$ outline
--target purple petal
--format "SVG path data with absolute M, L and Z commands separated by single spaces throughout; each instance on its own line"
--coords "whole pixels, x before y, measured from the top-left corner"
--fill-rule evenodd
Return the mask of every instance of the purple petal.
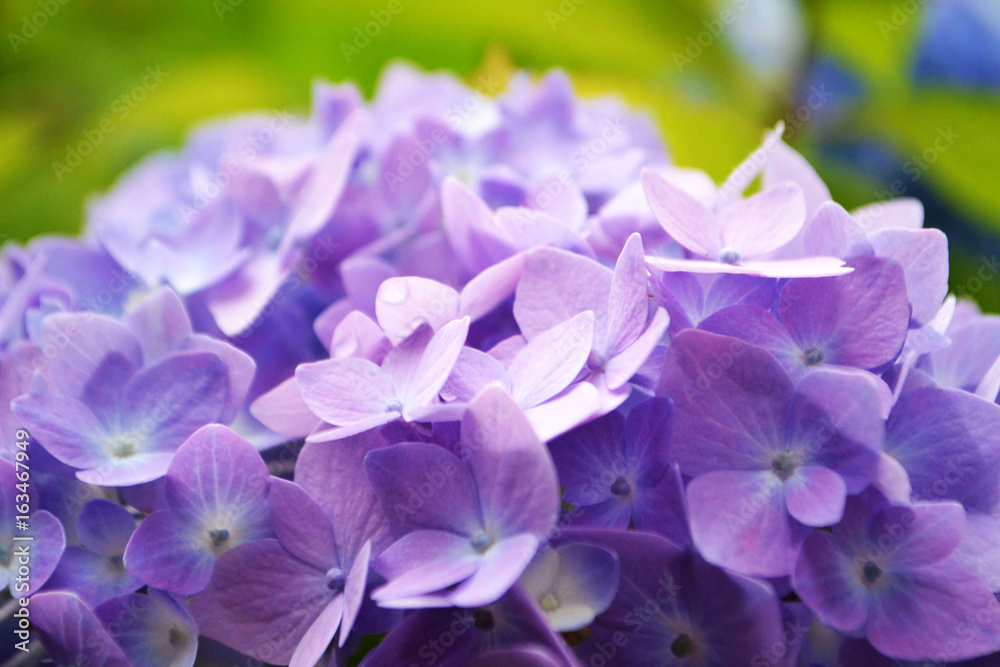
M 303 188 L 278 252 L 283 255 L 297 242 L 308 238 L 320 230 L 332 216 L 345 184 L 368 119 L 363 111 L 358 110 L 346 119 L 330 140 Z
M 778 445 L 783 445 L 788 417 L 791 381 L 776 359 L 765 350 L 735 339 L 696 330 L 684 330 L 671 343 L 657 394 L 671 398 L 675 407 L 673 447 L 677 460 L 686 474 L 696 475 L 713 470 L 752 470 L 761 468 L 761 457 Z
M 387 549 L 375 562 L 373 568 L 388 578 L 389 582 L 372 592 L 372 598 L 384 605 L 395 600 L 410 598 L 436 592 L 464 580 L 479 569 L 483 558 L 474 548 L 469 537 L 438 530 L 422 530 L 404 536 Z
M 594 311 L 595 333 L 603 344 L 608 327 L 606 309 L 613 280 L 613 273 L 594 261 L 576 254 L 552 248 L 542 248 L 527 254 L 520 282 L 517 287 L 513 313 L 523 335 L 530 340 L 585 311 Z
M 152 667 L 190 667 L 194 665 L 198 642 L 198 628 L 184 606 L 169 595 L 161 591 L 151 590 L 148 595 L 131 594 L 113 598 L 95 608 L 94 613 L 113 634 L 131 664 L 140 664 Z
M 493 603 L 509 590 L 515 583 L 536 553 L 539 543 L 538 536 L 525 534 L 507 538 L 490 547 L 483 555 L 478 570 L 448 595 L 448 599 L 453 605 L 467 608 L 478 607 Z
M 520 253 L 487 268 L 469 281 L 461 291 L 459 313 L 469 317 L 474 321 L 491 312 L 514 293 L 520 282 L 525 261 L 525 254 Z
M 45 510 L 33 512 L 29 518 L 30 531 L 21 536 L 32 536 L 32 540 L 16 541 L 9 538 L 6 547 L 10 550 L 8 559 L 0 573 L 0 582 L 9 581 L 8 588 L 14 598 L 29 597 L 43 587 L 56 569 L 66 547 L 66 539 L 63 527 L 57 518 Z M 30 565 L 30 575 L 27 581 L 18 581 L 19 566 Z
M 888 229 L 871 235 L 870 239 L 877 256 L 894 260 L 902 267 L 907 291 L 912 308 L 912 318 L 915 323 L 923 325 L 932 321 L 948 293 L 949 264 L 948 259 L 948 240 L 944 233 L 937 229 L 905 230 Z
M 364 461 L 367 452 L 385 447 L 385 439 L 375 431 L 344 440 L 332 446 L 323 444 L 307 444 L 298 455 L 294 481 L 318 503 L 334 527 L 338 557 L 345 569 L 349 568 L 366 543 L 370 542 L 373 553 L 379 554 L 391 541 L 388 521 L 382 512 L 376 495 L 366 475 Z
M 915 496 L 926 500 L 957 499 L 969 508 L 990 512 L 1000 496 L 1000 467 L 996 464 L 1000 450 L 1000 407 L 965 392 L 934 387 L 925 387 L 902 393 L 887 421 L 885 451 L 905 468 Z
M 722 239 L 720 249 L 731 249 L 736 251 L 744 258 L 758 257 L 782 247 L 796 236 L 806 222 L 806 204 L 801 188 L 793 183 L 787 182 L 726 206 L 719 212 L 718 221 Z
M 79 541 L 86 549 L 106 557 L 121 556 L 136 526 L 136 521 L 125 508 L 117 504 L 99 498 L 88 502 L 80 511 L 76 528 Z
M 309 408 L 301 397 L 297 380 L 293 377 L 286 380 L 270 391 L 256 399 L 250 406 L 250 413 L 269 429 L 290 438 L 305 438 L 322 422 Z
M 106 463 L 91 469 L 77 471 L 76 476 L 80 481 L 97 486 L 125 486 L 141 484 L 161 478 L 166 472 L 173 457 L 173 452 L 155 452 L 134 454 L 122 459 L 112 458 Z
M 524 533 L 542 535 L 554 524 L 559 497 L 554 466 L 547 449 L 537 436 L 522 412 L 501 388 L 492 385 L 486 389 L 469 405 L 462 422 L 462 452 L 472 471 L 479 497 L 486 529 L 494 539 Z
M 338 646 L 343 647 L 353 627 L 365 598 L 370 560 L 372 549 L 370 541 L 366 541 L 357 554 L 346 580 L 343 598 L 344 606 L 340 637 Z
M 803 374 L 803 356 L 802 351 L 781 322 L 766 309 L 755 305 L 745 304 L 723 309 L 707 317 L 697 328 L 706 331 L 739 339 L 766 349 L 776 356 L 790 375 L 797 378 Z
M 394 534 L 401 534 L 417 529 L 445 530 L 471 536 L 482 524 L 475 482 L 461 460 L 439 445 L 416 443 L 404 443 L 370 451 L 365 458 L 365 471 Z
M 133 367 L 138 368 L 143 365 L 142 353 L 138 342 L 133 334 L 122 324 L 108 317 L 92 313 L 56 313 L 46 317 L 42 325 L 42 348 L 58 350 L 57 354 L 47 361 L 42 373 L 51 386 L 57 386 L 65 395 L 78 397 L 94 372 L 108 354 L 117 353 L 124 357 Z
M 304 634 L 295 649 L 289 662 L 289 667 L 314 667 L 325 652 L 340 626 L 344 610 L 344 595 L 338 595 L 331 601 L 326 606 Z
M 607 385 L 611 390 L 622 386 L 637 373 L 663 339 L 669 324 L 669 317 L 663 308 L 657 308 L 648 326 L 634 342 L 608 361 L 605 367 L 605 374 Z
M 856 494 L 863 490 L 876 477 L 884 430 L 882 420 L 880 380 L 868 373 L 847 373 L 834 369 L 819 369 L 809 374 L 799 382 L 794 393 L 789 430 L 787 438 L 791 447 L 803 453 L 806 465 L 819 465 L 831 470 L 843 478 L 849 493 Z
M 364 313 L 355 310 L 348 313 L 339 323 L 328 338 L 331 358 L 355 357 L 369 360 L 375 363 L 380 363 L 391 348 L 391 343 L 378 325 Z
M 557 632 L 575 631 L 590 625 L 594 619 L 608 608 L 616 595 L 619 583 L 619 568 L 618 557 L 609 549 L 581 543 L 570 543 L 551 550 L 540 551 L 521 577 L 518 583 L 543 609 L 550 626 Z M 551 596 L 547 604 L 555 603 L 555 608 L 546 608 L 546 596 Z
M 33 598 L 31 604 L 32 622 L 49 656 L 59 665 L 91 665 L 95 667 L 128 667 L 129 663 L 121 649 L 91 609 L 83 600 L 72 592 L 43 592 Z
M 909 323 L 909 309 L 903 272 L 896 262 L 876 258 L 858 257 L 851 261 L 856 270 L 848 275 L 840 277 L 790 281 L 781 292 L 778 308 L 780 318 L 802 350 L 817 349 L 822 353 L 824 362 L 868 369 L 874 369 L 893 360 L 902 348 Z
M 109 558 L 80 547 L 72 545 L 66 548 L 58 565 L 46 585 L 47 590 L 58 590 L 63 589 L 73 591 L 89 604 L 95 606 L 113 597 L 133 592 L 145 585 L 142 581 L 122 568 L 120 559 L 116 563 Z
M 916 569 L 942 561 L 956 549 L 965 534 L 965 512 L 961 505 L 955 502 L 919 503 L 911 507 L 888 507 L 875 514 L 869 528 L 869 542 L 874 545 L 892 544 L 891 548 L 886 551 L 886 569 L 897 571 Z
M 39 395 L 21 396 L 11 404 L 12 411 L 49 453 L 61 461 L 76 468 L 91 468 L 105 463 L 110 457 L 103 445 L 110 440 L 110 435 L 95 415 L 83 404 L 73 399 L 53 393 Z
M 833 525 L 842 517 L 846 500 L 846 486 L 839 474 L 820 466 L 805 466 L 797 471 L 786 483 L 786 503 L 789 514 L 801 523 L 810 526 L 820 527 Z
M 695 478 L 686 489 L 693 540 L 700 553 L 710 562 L 750 576 L 778 577 L 790 574 L 796 554 L 809 529 L 788 516 L 783 485 L 771 472 L 750 472 L 720 471 L 706 473 Z
M 830 201 L 820 206 L 804 230 L 804 251 L 811 255 L 816 255 L 849 258 L 860 255 L 872 255 L 874 252 L 864 231 L 851 215 L 837 203 Z
M 461 352 L 453 368 L 451 375 L 442 390 L 442 394 L 446 400 L 453 400 L 463 402 L 471 401 L 487 384 L 498 383 L 510 392 L 510 382 L 507 371 L 503 364 L 491 355 L 472 348 L 466 347 Z
M 459 258 L 469 270 L 476 272 L 513 254 L 513 249 L 507 241 L 501 238 L 493 219 L 493 213 L 480 198 L 454 177 L 446 177 L 441 186 L 442 220 L 449 241 L 455 249 Z
M 434 335 L 423 352 L 413 378 L 402 390 L 402 397 L 404 401 L 404 418 L 408 407 L 423 407 L 433 402 L 437 397 L 448 378 L 463 348 L 469 330 L 469 317 L 449 322 Z
M 649 309 L 648 275 L 645 264 L 644 253 L 641 237 L 637 232 L 630 236 L 617 261 L 608 299 L 608 351 L 612 353 L 617 352 L 634 342 L 646 326 Z
M 433 280 L 417 277 L 394 277 L 384 281 L 379 288 L 375 306 L 378 322 L 385 333 L 393 343 L 398 343 L 410 335 L 422 324 L 429 324 L 435 331 L 439 330 L 446 324 L 458 318 L 459 310 L 459 294 L 455 289 Z
M 671 237 L 686 248 L 697 254 L 704 256 L 715 255 L 722 247 L 721 233 L 711 213 L 704 208 L 696 199 L 670 182 L 666 177 L 657 171 L 644 168 L 641 179 L 648 203 L 657 219 Z
M 275 478 L 272 483 L 267 502 L 275 535 L 287 551 L 296 557 L 320 569 L 329 569 L 335 566 L 341 566 L 337 556 L 335 534 L 329 518 L 323 510 L 307 492 L 294 483 Z M 289 518 L 299 516 L 297 521 Z
M 769 190 L 782 183 L 790 181 L 795 183 L 802 189 L 806 205 L 806 213 L 809 217 L 830 199 L 830 193 L 826 186 L 809 163 L 798 153 L 782 141 L 775 144 L 767 159 L 763 174 L 762 189 Z
M 982 581 L 972 573 L 950 561 L 901 574 L 894 574 L 894 585 L 873 599 L 865 634 L 873 646 L 887 656 L 903 660 L 940 660 L 955 661 L 995 652 L 1000 645 L 1000 604 Z
M 567 387 L 582 369 L 592 348 L 594 332 L 594 317 L 591 311 L 581 313 L 535 337 L 515 357 L 508 368 L 513 390 L 513 396 L 518 405 L 528 408 L 538 405 L 551 398 Z
M 387 374 L 372 362 L 364 359 L 345 358 L 300 365 L 296 370 L 296 379 L 302 399 L 312 412 L 330 424 L 345 425 L 375 416 L 393 412 L 390 408 L 396 401 L 396 389 Z
M 852 213 L 869 235 L 885 229 L 895 229 L 918 230 L 922 228 L 924 219 L 924 209 L 922 204 L 918 199 L 905 197 L 863 206 Z
M 222 413 L 217 420 L 222 423 L 229 423 L 233 421 L 241 409 L 248 394 L 255 376 L 256 364 L 251 356 L 245 352 L 224 341 L 215 339 L 205 334 L 195 334 L 189 339 L 185 349 L 191 351 L 213 353 L 219 356 L 227 368 L 228 378 L 228 389 L 226 403 Z
M 197 621 L 201 634 L 263 662 L 287 664 L 304 634 L 336 594 L 326 587 L 326 572 L 291 556 L 274 538 L 242 545 L 226 553 L 219 559 L 209 586 L 190 601 L 190 611 Z
M 211 425 L 200 428 L 176 452 L 166 478 L 166 497 L 171 510 L 191 521 L 201 521 L 222 513 L 247 541 L 268 535 L 267 521 L 263 517 L 270 477 L 267 467 L 257 450 L 251 444 L 227 427 L 220 425 Z
M 122 321 L 136 337 L 142 349 L 143 358 L 148 365 L 166 356 L 182 344 L 192 333 L 191 324 L 182 301 L 170 287 L 162 286 L 149 293 L 123 315 Z
M 205 588 L 211 576 L 216 558 L 209 535 L 197 525 L 168 510 L 160 510 L 145 518 L 135 531 L 124 554 L 124 563 L 129 572 L 150 586 L 184 595 L 194 594 Z
M 867 617 L 868 608 L 867 591 L 856 579 L 855 570 L 857 566 L 855 558 L 835 535 L 822 531 L 812 531 L 803 544 L 794 569 L 793 579 L 796 592 L 818 616 L 821 621 L 841 631 L 848 632 L 855 631 L 863 625 Z
M 150 440 L 143 448 L 152 452 L 173 452 L 201 426 L 216 421 L 221 415 L 228 391 L 227 370 L 221 359 L 215 354 L 193 352 L 173 355 L 154 365 L 141 370 L 134 375 L 126 387 L 123 398 L 122 410 L 126 428 L 137 434 L 145 435 Z
M 628 398 L 632 386 L 626 385 L 614 392 L 603 392 L 590 382 L 578 382 L 545 403 L 525 410 L 525 414 L 539 440 L 549 441 L 586 422 L 595 417 L 615 409 Z

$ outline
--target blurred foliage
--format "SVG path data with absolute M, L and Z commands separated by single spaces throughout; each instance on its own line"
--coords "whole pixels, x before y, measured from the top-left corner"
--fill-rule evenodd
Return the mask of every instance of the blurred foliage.
M 403 8 L 370 44 L 348 59 L 341 48 L 389 0 L 173 0 L 157 3 L 116 0 L 4 0 L 0 7 L 0 212 L 1 232 L 22 239 L 43 232 L 75 233 L 80 228 L 87 195 L 107 189 L 124 170 L 152 151 L 177 146 L 192 126 L 211 117 L 255 109 L 308 110 L 310 79 L 355 80 L 369 95 L 385 62 L 403 57 L 427 69 L 450 69 L 472 81 L 483 71 L 506 74 L 516 68 L 566 67 L 582 94 L 616 92 L 657 117 L 676 163 L 703 168 L 720 180 L 779 118 L 793 118 L 806 61 L 785 80 L 762 84 L 722 37 L 714 37 L 691 61 L 679 66 L 677 59 L 720 13 L 720 0 L 506 0 L 501 3 L 474 3 L 457 0 L 400 0 Z M 909 75 L 921 16 L 900 11 L 902 0 L 810 0 L 805 3 L 810 53 L 827 53 L 857 73 L 868 93 L 835 127 L 808 121 L 792 128 L 787 139 L 812 160 L 839 200 L 852 207 L 872 200 L 883 187 L 844 165 L 824 162 L 815 146 L 830 135 L 868 137 L 890 146 L 901 161 L 928 148 L 942 128 L 950 127 L 961 137 L 926 170 L 926 180 L 947 203 L 984 228 L 1000 229 L 1000 190 L 991 183 L 1000 149 L 1000 97 L 964 91 L 915 88 Z M 59 177 L 53 164 L 66 161 L 67 151 L 110 119 L 114 126 L 79 166 Z M 125 116 L 115 102 L 143 81 L 147 67 L 161 68 L 168 76 Z M 14 45 L 9 34 L 25 35 L 25 22 L 47 7 L 51 15 L 35 35 Z

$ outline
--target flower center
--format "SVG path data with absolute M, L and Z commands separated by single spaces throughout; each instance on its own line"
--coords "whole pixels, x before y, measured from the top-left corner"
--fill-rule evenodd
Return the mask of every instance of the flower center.
M 479 530 L 472 536 L 471 541 L 473 547 L 477 553 L 484 553 L 493 543 L 493 539 L 483 531 Z
M 126 435 L 121 436 L 112 444 L 111 451 L 112 456 L 119 459 L 128 458 L 137 452 L 137 443 L 133 437 Z
M 694 652 L 695 646 L 693 639 L 688 634 L 680 634 L 673 642 L 670 648 L 672 653 L 675 657 L 682 658 L 691 656 Z
M 541 601 L 541 606 L 544 611 L 553 611 L 559 607 L 558 601 L 554 595 L 550 593 L 544 596 Z
M 179 629 L 175 628 L 171 628 L 168 634 L 168 641 L 171 646 L 178 647 L 182 645 L 186 639 L 186 633 Z
M 495 619 L 492 612 L 487 609 L 476 609 L 472 615 L 475 628 L 481 631 L 492 631 L 495 627 Z
M 229 540 L 230 534 L 227 529 L 215 529 L 209 531 L 209 536 L 213 547 L 217 548 L 221 546 Z
M 326 574 L 326 586 L 328 590 L 339 592 L 344 590 L 346 583 L 346 574 L 339 568 L 333 567 Z
M 124 570 L 123 561 L 123 555 L 115 555 L 108 558 L 113 570 L 117 572 L 121 572 Z
M 625 497 L 631 494 L 632 489 L 628 481 L 623 476 L 619 476 L 610 487 L 611 492 L 615 495 L 621 497 Z
M 772 472 L 783 481 L 787 480 L 795 472 L 797 465 L 794 457 L 788 452 L 778 452 L 772 460 L 771 465 Z
M 862 568 L 862 574 L 864 579 L 867 584 L 874 584 L 881 576 L 883 572 L 879 566 L 871 561 L 867 561 Z
M 606 360 L 601 354 L 595 351 L 591 351 L 587 360 L 587 368 L 592 371 L 598 371 L 603 370 Z
M 719 261 L 726 264 L 733 265 L 738 265 L 742 260 L 742 256 L 737 250 L 730 248 L 724 248 L 719 254 Z
M 823 362 L 825 357 L 822 351 L 814 347 L 810 347 L 803 352 L 803 361 L 808 366 L 815 366 Z

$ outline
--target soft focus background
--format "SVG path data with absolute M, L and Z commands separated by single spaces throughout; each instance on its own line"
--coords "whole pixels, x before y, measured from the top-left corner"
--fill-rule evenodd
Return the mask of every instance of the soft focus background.
M 839 201 L 849 207 L 898 195 L 918 196 L 927 208 L 927 225 L 942 228 L 951 237 L 953 291 L 980 301 L 987 310 L 1000 310 L 1000 187 L 995 182 L 1000 154 L 1000 0 L 521 0 L 479 3 L 466 0 L 173 0 L 158 3 L 117 0 L 1 0 L 0 13 L 0 239 L 24 240 L 41 233 L 76 233 L 81 227 L 88 194 L 107 189 L 124 170 L 152 151 L 177 146 L 192 127 L 207 118 L 255 109 L 307 111 L 311 79 L 354 80 L 370 95 L 385 63 L 402 58 L 429 69 L 450 68 L 482 92 L 497 92 L 513 68 L 565 67 L 582 94 L 616 92 L 657 118 L 675 163 L 703 168 L 719 180 L 760 141 L 763 130 L 783 118 L 788 142 L 810 158 Z

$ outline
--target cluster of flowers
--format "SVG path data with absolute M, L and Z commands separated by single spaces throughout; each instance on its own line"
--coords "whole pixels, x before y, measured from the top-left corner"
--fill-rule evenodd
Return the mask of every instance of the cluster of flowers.
M 151 157 L 88 208 L 88 227 L 80 240 L 44 238 L 4 249 L 0 271 L 0 421 L 2 494 L 0 581 L 27 603 L 33 628 L 49 656 L 59 665 L 337 665 L 363 654 L 362 665 L 748 665 L 888 665 L 911 660 L 996 666 L 1000 629 L 1000 320 L 948 295 L 948 240 L 924 224 L 920 203 L 902 198 L 847 212 L 777 130 L 719 187 L 702 172 L 671 166 L 651 122 L 610 100 L 578 101 L 561 72 L 536 82 L 519 75 L 499 98 L 489 98 L 449 77 L 396 66 L 367 105 L 353 86 L 316 86 L 311 117 L 246 117 L 201 128 L 180 151 Z M 22 577 L 14 537 L 27 525 L 33 535 L 29 578 Z

